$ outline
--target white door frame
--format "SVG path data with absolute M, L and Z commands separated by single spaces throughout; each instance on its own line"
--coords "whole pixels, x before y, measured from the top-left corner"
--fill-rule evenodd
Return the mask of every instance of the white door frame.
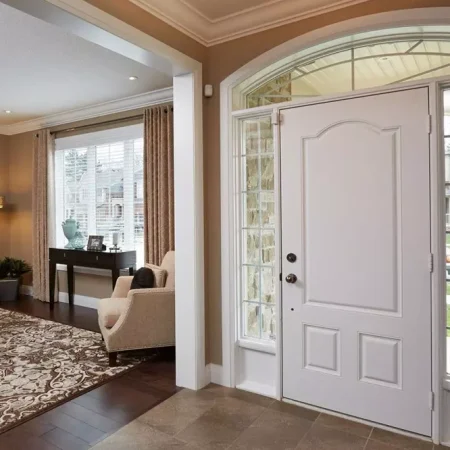
M 374 93 L 396 91 L 421 86 L 428 86 L 430 90 L 430 110 L 432 114 L 431 150 L 430 159 L 431 226 L 432 232 L 431 241 L 435 264 L 432 283 L 432 389 L 435 394 L 433 415 L 432 438 L 434 442 L 438 443 L 443 430 L 442 380 L 446 377 L 445 356 L 445 266 L 445 226 L 443 205 L 444 193 L 441 188 L 444 184 L 444 158 L 440 134 L 442 126 L 438 119 L 442 111 L 442 102 L 440 96 L 442 87 L 449 84 L 449 77 L 431 81 L 406 83 L 386 89 L 382 88 L 370 89 L 354 93 L 282 103 L 275 106 L 262 107 L 233 112 L 232 105 L 234 87 L 258 71 L 283 58 L 310 46 L 350 34 L 377 29 L 419 25 L 439 25 L 448 24 L 450 20 L 450 8 L 427 8 L 378 14 L 349 20 L 307 33 L 283 44 L 267 52 L 253 60 L 231 75 L 221 83 L 221 198 L 222 300 L 222 371 L 221 378 L 224 385 L 236 387 L 235 363 L 237 340 L 236 314 L 237 294 L 235 279 L 236 269 L 236 213 L 233 201 L 235 184 L 233 166 L 233 150 L 236 137 L 234 133 L 236 123 L 239 118 L 249 117 L 259 113 L 276 113 L 287 107 L 313 104 L 336 99 L 351 98 Z M 281 339 L 277 338 L 277 397 L 281 399 Z M 276 315 L 278 319 L 277 330 L 281 330 L 281 310 L 278 302 Z M 278 280 L 276 293 L 280 292 Z M 279 156 L 279 147 L 274 153 Z
M 202 64 L 148 35 L 82 0 L 0 0 L 2 2 L 64 29 L 85 39 L 173 76 L 174 80 L 174 135 L 175 209 L 176 285 L 181 287 L 182 301 L 176 301 L 175 311 L 176 319 L 176 385 L 196 390 L 206 385 L 209 379 L 205 367 L 204 265 L 203 172 L 202 76 Z

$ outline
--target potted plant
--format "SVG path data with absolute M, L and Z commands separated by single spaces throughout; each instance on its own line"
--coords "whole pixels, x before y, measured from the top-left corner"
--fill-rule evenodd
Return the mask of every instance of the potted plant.
M 31 266 L 23 260 L 6 257 L 0 260 L 0 301 L 4 302 L 7 301 L 11 302 L 17 300 L 22 275 L 31 271 Z

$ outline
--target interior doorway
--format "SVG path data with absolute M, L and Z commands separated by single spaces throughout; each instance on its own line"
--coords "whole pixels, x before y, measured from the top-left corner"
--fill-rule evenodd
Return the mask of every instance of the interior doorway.
M 283 397 L 356 417 L 427 436 L 431 436 L 431 323 L 430 222 L 429 98 L 428 87 L 302 106 L 283 110 L 280 127 L 282 236 Z

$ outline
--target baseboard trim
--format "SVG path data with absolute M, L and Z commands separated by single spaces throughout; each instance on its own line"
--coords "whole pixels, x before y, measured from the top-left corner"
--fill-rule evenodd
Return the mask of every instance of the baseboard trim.
M 79 295 L 75 294 L 74 297 L 74 304 L 78 306 L 81 306 L 93 309 L 98 309 L 98 303 L 100 299 L 96 298 Z M 64 292 L 59 292 L 59 302 L 64 303 L 69 303 L 69 298 L 68 293 Z
M 236 386 L 236 388 L 253 393 L 272 398 L 276 399 L 276 391 L 274 386 L 266 385 L 249 381 L 245 381 Z
M 226 386 L 223 379 L 223 366 L 211 363 L 205 366 L 205 379 L 206 379 L 208 383 L 214 383 L 214 384 Z
M 33 296 L 33 287 L 28 285 L 21 285 L 19 288 L 19 292 L 21 295 L 32 296 Z

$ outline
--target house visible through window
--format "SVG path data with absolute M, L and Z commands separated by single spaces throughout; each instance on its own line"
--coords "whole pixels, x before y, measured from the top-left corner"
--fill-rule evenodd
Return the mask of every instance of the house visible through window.
M 56 244 L 63 247 L 67 242 L 60 226 L 65 219 L 72 218 L 79 222 L 81 231 L 87 240 L 88 235 L 102 235 L 106 246 L 112 246 L 112 233 L 119 232 L 121 236 L 121 247 L 128 250 L 132 249 L 136 250 L 138 268 L 144 264 L 143 235 L 144 225 L 143 182 L 143 125 L 139 124 L 110 130 L 100 131 L 56 139 L 55 165 Z

